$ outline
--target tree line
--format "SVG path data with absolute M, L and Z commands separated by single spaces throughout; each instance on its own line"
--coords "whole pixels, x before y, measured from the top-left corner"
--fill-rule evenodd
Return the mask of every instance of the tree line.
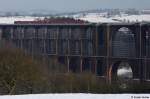
M 53 59 L 49 59 L 48 62 L 48 66 L 47 66 L 46 62 L 34 57 L 26 53 L 22 50 L 11 46 L 9 44 L 3 43 L 1 44 L 0 45 L 0 94 L 2 95 L 11 94 L 9 95 L 16 94 L 27 94 L 48 93 L 125 93 L 123 92 L 130 93 L 141 93 L 141 92 L 145 93 L 149 93 L 150 91 L 150 85 L 148 84 L 135 83 L 129 84 L 127 88 L 126 89 L 122 89 L 119 85 L 120 84 L 107 84 L 105 80 L 105 79 L 100 78 L 95 76 L 95 75 L 88 71 L 86 71 L 82 73 L 77 74 L 70 72 L 66 72 L 64 71 L 66 66 L 64 66 L 64 65 L 54 61 Z

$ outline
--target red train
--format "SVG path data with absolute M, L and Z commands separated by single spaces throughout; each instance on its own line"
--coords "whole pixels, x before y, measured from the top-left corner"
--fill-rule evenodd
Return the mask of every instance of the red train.
M 15 21 L 14 24 L 84 24 L 89 22 L 87 22 L 82 20 L 70 18 L 46 18 L 42 20 L 28 21 Z

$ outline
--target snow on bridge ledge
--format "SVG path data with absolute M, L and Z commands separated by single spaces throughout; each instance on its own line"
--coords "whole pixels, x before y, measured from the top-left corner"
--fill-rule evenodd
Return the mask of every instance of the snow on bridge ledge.
M 31 95 L 18 95 L 6 96 L 8 95 L 4 96 L 0 96 L 0 99 L 150 99 L 150 94 L 37 94 L 33 95 L 33 94 Z

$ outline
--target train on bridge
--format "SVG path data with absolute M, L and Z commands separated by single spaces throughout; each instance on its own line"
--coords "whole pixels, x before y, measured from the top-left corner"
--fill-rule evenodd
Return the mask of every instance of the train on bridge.
M 85 71 L 89 71 L 96 74 L 98 76 L 104 76 L 107 80 L 111 81 L 113 76 L 116 75 L 118 67 L 123 64 L 132 68 L 133 74 L 133 78 L 136 79 L 146 80 L 150 79 L 150 65 L 149 67 L 150 61 L 150 24 L 146 23 L 111 23 L 95 24 L 87 23 L 79 24 L 81 23 L 71 24 L 21 24 L 0 24 L 0 39 L 9 41 L 17 47 L 22 49 L 26 52 L 32 55 L 38 55 L 44 57 L 52 58 L 63 64 L 65 64 L 66 68 L 66 72 L 70 72 L 80 73 Z

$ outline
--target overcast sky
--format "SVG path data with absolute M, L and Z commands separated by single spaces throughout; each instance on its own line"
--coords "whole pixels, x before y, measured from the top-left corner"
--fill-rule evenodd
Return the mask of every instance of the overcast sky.
M 83 10 L 105 8 L 122 8 L 120 9 L 129 8 L 145 9 L 149 9 L 150 7 L 150 0 L 0 0 L 0 11 L 22 11 L 39 10 L 51 10 L 63 12 L 70 11 L 76 11 Z

